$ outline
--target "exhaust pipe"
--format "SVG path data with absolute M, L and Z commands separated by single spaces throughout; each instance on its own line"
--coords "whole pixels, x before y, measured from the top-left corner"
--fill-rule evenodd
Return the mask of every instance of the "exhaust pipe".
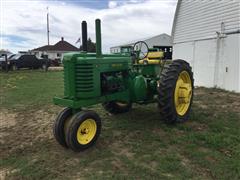
M 101 57 L 102 55 L 101 40 L 101 23 L 100 19 L 96 19 L 95 22 L 96 39 L 96 57 Z
M 86 21 L 82 21 L 82 50 L 86 52 L 87 52 L 87 22 Z

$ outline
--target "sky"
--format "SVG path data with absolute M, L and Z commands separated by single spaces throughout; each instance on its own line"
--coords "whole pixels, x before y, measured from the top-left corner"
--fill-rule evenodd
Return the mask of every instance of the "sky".
M 0 0 L 0 49 L 7 49 L 15 53 L 19 51 L 27 51 L 47 44 L 47 24 L 46 15 L 49 11 L 50 31 L 50 44 L 56 44 L 63 36 L 66 41 L 78 47 L 81 45 L 75 43 L 81 36 L 81 21 L 86 20 L 88 24 L 88 36 L 95 42 L 95 19 L 100 18 L 102 23 L 102 42 L 103 52 L 109 52 L 110 47 L 140 39 L 151 37 L 163 33 L 171 34 L 172 24 L 177 2 L 177 0 L 47 0 Z

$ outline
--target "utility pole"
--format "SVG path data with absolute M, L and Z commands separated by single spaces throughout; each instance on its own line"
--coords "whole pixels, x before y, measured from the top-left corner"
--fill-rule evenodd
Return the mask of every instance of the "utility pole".
M 49 28 L 49 15 L 48 6 L 47 9 L 47 34 L 48 46 L 49 44 L 49 31 L 50 33 Z

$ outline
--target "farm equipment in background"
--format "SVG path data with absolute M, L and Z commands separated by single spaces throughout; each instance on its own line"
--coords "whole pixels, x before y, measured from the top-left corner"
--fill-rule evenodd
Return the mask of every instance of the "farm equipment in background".
M 182 122 L 188 120 L 193 96 L 193 74 L 190 66 L 185 60 L 174 60 L 174 61 L 159 59 L 157 63 L 140 63 L 138 62 L 148 57 L 149 50 L 145 42 L 137 42 L 134 46 L 133 51 L 131 55 L 125 54 L 102 54 L 101 45 L 101 28 L 100 21 L 98 18 L 95 23 L 96 29 L 96 53 L 87 53 L 87 46 L 85 41 L 83 41 L 83 52 L 75 53 L 69 53 L 65 54 L 63 59 L 64 71 L 64 97 L 54 97 L 54 103 L 58 105 L 67 107 L 60 112 L 55 121 L 53 129 L 54 135 L 59 144 L 74 151 L 82 151 L 92 146 L 98 138 L 101 131 L 101 119 L 97 113 L 91 110 L 83 110 L 83 108 L 93 105 L 101 103 L 104 109 L 113 114 L 128 112 L 132 108 L 132 103 L 144 104 L 153 103 L 157 103 L 159 111 L 167 123 Z M 87 25 L 84 20 L 82 24 L 83 40 L 87 38 Z
M 132 51 L 132 49 L 134 47 L 130 46 L 122 46 L 120 49 L 121 54 L 130 55 Z
M 129 55 L 129 57 L 132 51 L 133 47 L 132 45 L 127 45 L 125 46 L 121 46 L 120 49 L 116 49 L 112 51 L 114 52 L 111 53 L 116 54 Z

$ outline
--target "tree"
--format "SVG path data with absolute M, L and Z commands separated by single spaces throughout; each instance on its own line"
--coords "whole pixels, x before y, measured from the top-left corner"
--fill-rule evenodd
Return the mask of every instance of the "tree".
M 89 38 L 88 37 L 87 44 L 87 51 L 90 52 L 96 52 L 96 43 L 92 42 L 93 41 Z M 82 49 L 82 44 L 80 47 L 81 52 L 83 48 Z

